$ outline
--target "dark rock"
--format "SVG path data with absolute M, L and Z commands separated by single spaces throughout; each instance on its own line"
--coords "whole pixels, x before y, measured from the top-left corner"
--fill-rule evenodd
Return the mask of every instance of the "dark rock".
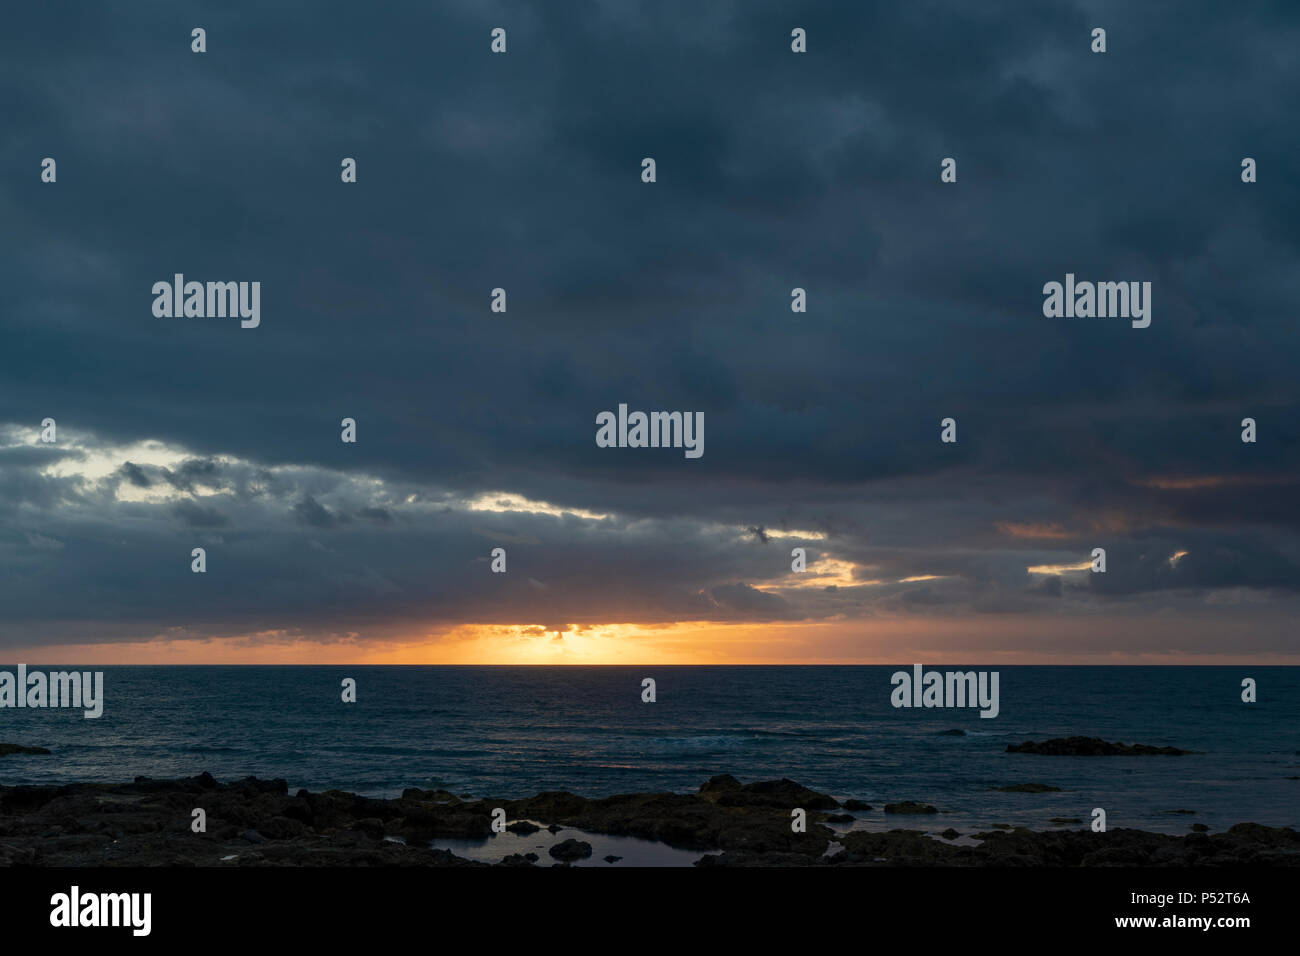
M 525 800 L 508 802 L 505 806 L 511 815 L 517 817 L 528 817 L 538 819 L 560 819 L 584 812 L 590 803 L 587 799 L 562 791 L 545 791 Z
M 302 822 L 282 815 L 273 817 L 260 823 L 258 832 L 270 840 L 285 840 L 305 836 L 311 833 L 311 828 Z M 373 824 L 373 831 L 367 831 L 375 840 L 383 837 L 383 825 L 377 820 L 372 821 L 363 821 L 363 824 Z M 363 825 L 362 829 L 367 830 Z
M 911 801 L 905 801 L 897 803 L 889 803 L 884 805 L 884 812 L 888 814 L 931 814 L 938 813 L 938 809 L 932 806 Z
M 950 827 L 941 833 L 944 838 L 949 840 L 953 840 L 960 836 L 959 832 Z
M 612 864 L 624 858 L 621 856 L 615 855 L 607 855 L 603 858 L 606 862 Z
M 1200 823 L 1195 823 L 1191 825 L 1191 831 L 1203 833 L 1208 832 L 1209 828 L 1207 825 Z
M 844 809 L 852 811 L 868 811 L 872 810 L 872 806 L 862 801 L 855 799 L 847 799 L 842 805 Z
M 417 804 L 402 800 L 404 809 L 399 832 L 411 843 L 425 843 L 439 836 L 466 837 L 488 836 L 491 832 L 490 807 L 474 804 Z
M 403 791 L 403 799 L 421 802 L 444 803 L 457 803 L 462 802 L 460 797 L 444 789 L 426 790 L 418 788 L 408 788 Z
M 170 781 L 142 779 L 140 783 L 0 787 L 0 866 L 137 867 L 162 865 L 320 867 L 343 866 L 487 866 L 427 847 L 428 834 L 489 836 L 493 808 L 505 807 L 510 820 L 558 820 L 581 831 L 644 838 L 700 853 L 697 866 L 772 866 L 1217 867 L 1296 866 L 1300 861 L 1300 832 L 1244 822 L 1218 834 L 1198 823 L 1184 836 L 1119 829 L 1096 834 L 1085 828 L 1037 831 L 1001 824 L 956 844 L 918 830 L 839 833 L 810 820 L 807 834 L 790 832 L 790 807 L 752 802 L 741 783 L 715 785 L 712 794 L 640 793 L 590 799 L 562 792 L 542 793 L 524 800 L 463 801 L 432 791 L 406 791 L 400 799 L 375 799 L 335 790 L 289 794 L 279 781 L 206 782 L 202 776 Z M 565 866 L 592 855 L 590 844 L 568 839 L 555 848 L 554 863 Z M 188 810 L 198 804 L 208 810 L 209 832 L 195 835 L 189 829 Z M 541 862 L 537 854 L 511 854 L 507 866 Z M 717 796 L 742 797 L 739 805 L 727 806 Z M 406 844 L 381 836 L 385 833 L 408 838 Z
M 508 824 L 505 829 L 508 831 L 523 835 L 527 835 L 541 831 L 541 827 L 526 820 L 520 820 Z
M 36 810 L 50 802 L 56 801 L 61 796 L 61 788 L 32 786 L 18 786 L 5 789 L 0 804 L 7 813 L 22 813 Z
M 939 736 L 967 736 L 966 731 L 954 728 L 939 732 Z
M 1024 783 L 1000 787 L 994 787 L 989 789 L 1004 792 L 1018 792 L 1031 793 L 1060 792 L 1062 788 L 1038 783 Z
M 563 862 L 570 862 L 592 856 L 592 847 L 590 843 L 570 838 L 551 847 L 548 852 L 554 858 Z
M 16 754 L 35 755 L 47 755 L 52 754 L 50 750 L 40 747 L 31 747 L 9 743 L 0 743 L 0 757 Z
M 1082 823 L 1081 818 L 1052 817 L 1049 822 L 1057 824 L 1075 824 Z
M 1121 743 L 1113 743 L 1094 737 L 1075 736 L 1067 738 L 1059 738 L 1038 742 L 1029 741 L 1016 745 L 1007 745 L 1007 753 L 1025 753 L 1058 756 L 1120 756 L 1143 755 L 1189 755 L 1197 752 L 1171 747 L 1156 747 L 1148 745 L 1128 745 Z
M 1167 814 L 1184 815 L 1191 815 L 1196 814 L 1197 811 L 1188 809 L 1177 809 L 1162 811 Z
M 819 793 L 785 778 L 742 785 L 736 784 L 735 778 L 724 775 L 712 779 L 701 788 L 700 794 L 724 807 L 763 807 L 783 809 L 787 811 L 797 808 L 816 810 L 840 808 L 838 801 L 827 795 Z
M 701 794 L 707 794 L 738 790 L 742 785 L 734 776 L 727 774 L 721 774 L 711 778 L 698 788 Z
M 563 827 L 556 824 L 550 824 L 546 829 L 553 834 L 557 833 L 564 829 Z
M 301 798 L 304 791 L 300 791 L 299 796 L 285 806 L 282 810 L 282 815 L 287 818 L 296 820 L 310 827 L 313 822 L 313 811 L 310 802 Z
M 523 866 L 532 867 L 537 857 L 535 854 L 522 855 L 518 854 L 510 854 L 501 860 L 498 865 L 505 866 Z M 530 855 L 532 859 L 527 859 Z
M 864 831 L 853 831 L 842 836 L 840 840 L 844 847 L 842 864 L 873 865 L 880 859 L 895 861 L 901 858 L 918 865 L 937 865 L 950 864 L 966 858 L 973 850 L 932 839 L 920 831 L 895 829 L 884 833 Z
M 385 834 L 385 829 L 383 821 L 377 818 L 366 818 L 356 822 L 356 828 L 372 839 L 378 840 L 383 838 Z M 280 834 L 271 834 L 274 836 L 280 836 Z

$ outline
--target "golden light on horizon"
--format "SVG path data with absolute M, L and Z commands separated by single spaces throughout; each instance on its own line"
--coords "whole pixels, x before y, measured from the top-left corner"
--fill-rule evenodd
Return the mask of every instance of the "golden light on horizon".
M 1090 618 L 1028 618 L 1023 615 L 987 615 L 977 619 L 897 616 L 792 621 L 565 624 L 457 625 L 434 631 L 413 626 L 395 638 L 352 634 L 330 638 L 272 632 L 230 637 L 182 639 L 176 637 L 98 644 L 71 644 L 9 649 L 7 659 L 30 665 L 625 665 L 894 665 L 951 661 L 1016 664 L 1223 664 L 1236 659 L 1221 649 L 1222 618 L 1200 614 L 1179 620 L 1145 616 L 1108 618 L 1107 641 L 1099 642 L 1096 621 Z M 1185 648 L 1177 653 L 1130 650 L 1114 646 L 1149 634 L 1154 627 L 1171 628 Z M 1300 655 L 1278 651 L 1249 657 L 1256 663 L 1300 665 Z M 1278 634 L 1289 633 L 1290 617 L 1273 622 Z M 1055 639 L 1044 644 L 1045 632 Z
M 18 650 L 14 659 L 33 664 L 216 665 L 488 665 L 733 664 L 786 662 L 791 648 L 812 646 L 806 636 L 789 644 L 792 634 L 818 631 L 842 622 L 751 623 L 677 622 L 662 624 L 621 623 L 548 625 L 536 624 L 495 625 L 463 624 L 421 636 L 402 639 L 364 639 L 356 634 L 324 640 L 275 632 L 233 637 L 182 639 L 173 638 L 101 644 L 70 644 Z
M 996 522 L 996 529 L 1001 533 L 1012 537 L 1034 539 L 1062 539 L 1071 537 L 1070 533 L 1059 523 L 1011 522 Z
M 1027 572 L 1031 574 L 1059 574 L 1069 572 L 1090 570 L 1092 566 L 1091 561 L 1085 561 L 1078 564 L 1064 565 L 1048 565 L 1030 566 L 1026 568 Z

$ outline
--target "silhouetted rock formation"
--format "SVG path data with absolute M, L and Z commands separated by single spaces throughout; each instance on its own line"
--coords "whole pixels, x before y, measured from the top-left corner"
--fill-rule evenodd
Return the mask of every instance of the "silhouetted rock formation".
M 336 790 L 289 794 L 286 781 L 251 778 L 224 784 L 206 775 L 171 781 L 137 778 L 133 783 L 0 787 L 0 865 L 77 866 L 483 866 L 443 850 L 429 849 L 429 840 L 447 837 L 490 837 L 493 810 L 501 807 L 513 821 L 527 820 L 592 833 L 639 837 L 682 849 L 706 852 L 696 865 L 809 866 L 1149 866 L 1300 865 L 1300 832 L 1245 823 L 1212 835 L 1197 829 L 1183 837 L 1124 829 L 1095 833 L 1088 829 L 1036 831 L 1021 828 L 970 834 L 976 842 L 951 845 L 917 830 L 835 832 L 809 817 L 806 834 L 791 831 L 791 809 L 835 806 L 835 800 L 788 780 L 743 785 L 731 777 L 716 777 L 694 794 L 660 793 L 628 794 L 592 799 L 557 790 L 520 800 L 465 799 L 443 790 L 406 789 L 398 799 L 376 799 Z M 575 837 L 550 847 L 550 857 L 565 864 L 592 855 L 591 844 Z M 886 812 L 932 814 L 934 806 L 910 802 L 886 805 Z M 536 853 L 514 853 L 501 862 L 512 867 L 537 864 Z M 197 807 L 206 811 L 207 833 L 191 832 L 191 812 Z M 950 828 L 942 835 L 955 840 L 958 832 Z
M 1016 745 L 1007 745 L 1007 753 L 1025 753 L 1056 756 L 1122 756 L 1145 755 L 1189 755 L 1197 752 L 1173 747 L 1157 747 L 1139 744 L 1127 745 L 1120 743 L 1111 743 L 1095 737 L 1074 736 L 1038 742 L 1029 741 Z

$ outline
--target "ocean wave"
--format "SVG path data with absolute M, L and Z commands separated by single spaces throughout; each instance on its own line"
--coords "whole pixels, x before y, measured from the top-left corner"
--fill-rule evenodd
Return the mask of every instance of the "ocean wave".
M 660 753 L 703 753 L 717 751 L 735 751 L 750 745 L 756 740 L 758 735 L 753 734 L 739 735 L 696 735 L 684 737 L 663 737 L 641 742 L 640 746 L 644 748 L 648 745 Z

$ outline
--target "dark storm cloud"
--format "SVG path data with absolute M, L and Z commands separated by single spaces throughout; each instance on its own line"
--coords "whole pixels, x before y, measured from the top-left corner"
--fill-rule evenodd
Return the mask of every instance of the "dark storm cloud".
M 33 4 L 14 9 L 0 40 L 0 325 L 0 424 L 23 430 L 0 451 L 0 540 L 32 602 L 13 607 L 14 635 L 71 633 L 42 623 L 40 594 L 90 592 L 61 606 L 67 619 L 112 615 L 134 634 L 185 619 L 218 630 L 439 615 L 466 620 L 683 619 L 1089 609 L 1088 603 L 1206 599 L 1226 588 L 1288 593 L 1297 587 L 1300 432 L 1295 381 L 1300 192 L 1293 178 L 1300 11 L 1293 4 L 609 4 L 376 6 L 279 3 L 226 9 L 147 2 L 119 10 L 86 4 L 73 19 Z M 618 405 L 706 412 L 705 457 L 594 446 L 594 414 Z M 1065 275 L 1153 282 L 1153 325 L 1142 331 L 1118 320 L 1044 319 L 1041 286 Z M 154 318 L 149 287 L 178 271 L 195 280 L 260 280 L 263 321 Z M 221 536 L 223 583 L 210 600 L 154 587 L 161 561 L 189 572 L 177 527 Z M 855 564 L 856 587 L 786 589 L 793 544 Z M 601 520 L 464 510 L 467 498 L 497 490 L 612 517 Z M 1074 563 L 1107 546 L 1112 570 L 1078 585 L 1025 567 Z M 149 440 L 184 452 L 163 462 L 132 451 L 87 479 L 97 452 Z M 30 445 L 45 415 L 79 436 L 78 451 Z M 496 542 L 519 541 L 503 583 L 473 564 Z M 509 29 L 509 54 L 487 52 L 493 26 Z M 1091 27 L 1108 28 L 1108 54 L 1088 52 Z M 788 52 L 794 25 L 808 29 L 809 54 Z M 942 157 L 958 159 L 958 184 L 938 183 Z M 59 160 L 57 185 L 38 182 L 43 156 Z M 208 54 L 188 51 L 192 26 L 208 29 Z M 359 182 L 339 183 L 341 157 L 358 159 Z M 958 419 L 959 444 L 938 442 L 944 416 Z M 1260 442 L 1238 441 L 1244 416 L 1258 419 Z M 358 420 L 358 444 L 339 442 L 341 418 Z M 1258 159 L 1259 183 L 1241 184 L 1239 162 Z M 656 157 L 659 182 L 639 182 L 642 157 Z M 792 287 L 807 289 L 809 313 L 790 313 Z M 495 287 L 508 289 L 508 313 L 487 309 Z M 809 543 L 771 535 L 792 529 L 827 535 Z
M 149 488 L 152 484 L 142 468 L 129 461 L 123 464 L 120 470 L 124 477 L 134 486 L 144 488 Z
M 722 609 L 742 612 L 747 614 L 758 611 L 764 619 L 778 619 L 791 616 L 789 603 L 778 596 L 757 589 L 741 582 L 733 585 L 724 585 L 713 588 L 710 593 L 711 598 Z
M 392 516 L 390 512 L 383 508 L 374 508 L 369 507 L 360 509 L 358 513 L 360 516 L 378 524 L 390 524 L 392 521 Z
M 1282 553 L 1275 544 L 1254 535 L 1183 532 L 1178 539 L 1187 550 L 1175 549 L 1170 539 L 1141 539 L 1125 542 L 1108 552 L 1108 563 L 1113 552 L 1122 562 L 1123 573 L 1088 575 L 1093 590 L 1108 594 L 1130 593 L 1178 588 L 1191 589 L 1240 587 L 1284 589 L 1290 591 L 1300 590 L 1300 566 L 1293 555 Z
M 307 525 L 319 528 L 331 528 L 336 525 L 338 519 L 308 494 L 294 505 L 292 511 L 296 518 L 301 522 Z
M 189 500 L 182 500 L 172 505 L 172 512 L 187 526 L 193 528 L 213 528 L 220 527 L 229 523 L 225 516 L 215 508 L 205 507 Z
M 182 463 L 180 467 L 174 471 L 164 468 L 164 478 L 179 491 L 192 492 L 196 482 L 210 483 L 219 474 L 219 465 L 211 459 L 189 459 Z

